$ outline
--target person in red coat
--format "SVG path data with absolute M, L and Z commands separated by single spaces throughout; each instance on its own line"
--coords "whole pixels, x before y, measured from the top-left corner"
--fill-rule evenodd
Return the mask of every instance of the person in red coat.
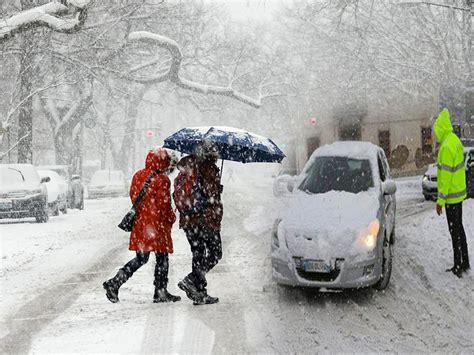
M 137 210 L 137 216 L 130 237 L 129 250 L 136 252 L 136 257 L 119 270 L 115 277 L 103 283 L 107 298 L 114 303 L 119 301 L 118 294 L 120 286 L 124 283 L 142 266 L 147 263 L 151 252 L 156 255 L 156 263 L 154 277 L 155 292 L 153 302 L 175 302 L 181 300 L 179 296 L 172 295 L 167 291 L 168 277 L 168 254 L 173 253 L 173 244 L 171 236 L 172 226 L 177 218 L 171 206 L 170 181 L 166 173 L 170 166 L 170 156 L 165 149 L 157 149 L 149 152 L 146 159 L 145 168 L 137 171 L 133 177 L 130 189 L 130 197 L 133 203 L 137 198 L 142 188 L 149 177 L 155 173 Z

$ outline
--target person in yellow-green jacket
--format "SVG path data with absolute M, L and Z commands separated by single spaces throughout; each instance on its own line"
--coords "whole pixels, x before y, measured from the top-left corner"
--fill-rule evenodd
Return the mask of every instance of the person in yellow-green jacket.
M 436 210 L 438 215 L 441 215 L 443 207 L 445 207 L 447 218 L 449 231 L 452 239 L 454 258 L 454 266 L 446 271 L 453 272 L 456 276 L 461 277 L 463 272 L 470 268 L 469 262 L 467 242 L 462 220 L 462 203 L 466 196 L 466 183 L 464 157 L 464 148 L 460 140 L 454 132 L 450 118 L 449 111 L 445 108 L 439 114 L 434 126 L 434 130 L 437 140 L 440 145 L 437 161 L 437 173 L 438 195 Z

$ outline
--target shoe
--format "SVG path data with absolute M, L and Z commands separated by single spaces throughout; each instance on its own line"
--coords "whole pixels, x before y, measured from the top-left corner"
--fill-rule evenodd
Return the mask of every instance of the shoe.
M 119 302 L 118 294 L 119 290 L 119 289 L 123 283 L 125 283 L 128 278 L 124 271 L 123 270 L 119 270 L 117 274 L 111 279 L 108 280 L 103 283 L 103 287 L 106 291 L 106 296 L 110 302 L 115 303 Z
M 451 272 L 459 278 L 463 277 L 462 276 L 463 269 L 460 267 L 452 266 L 454 267 L 444 270 L 447 272 Z
M 113 280 L 109 280 L 103 283 L 103 287 L 106 291 L 106 296 L 110 302 L 115 303 L 119 302 L 118 294 L 119 288 L 119 287 Z
M 183 280 L 178 283 L 178 287 L 185 292 L 188 298 L 194 302 L 195 301 L 199 300 L 198 293 L 199 293 L 194 283 L 187 277 L 186 276 Z
M 214 304 L 219 302 L 219 298 L 217 297 L 213 297 L 207 294 L 207 291 L 202 291 L 197 293 L 198 298 L 193 302 L 193 305 L 199 305 Z
M 181 297 L 170 294 L 165 288 L 160 289 L 156 288 L 155 291 L 153 299 L 153 303 L 172 302 L 176 302 L 181 300 Z

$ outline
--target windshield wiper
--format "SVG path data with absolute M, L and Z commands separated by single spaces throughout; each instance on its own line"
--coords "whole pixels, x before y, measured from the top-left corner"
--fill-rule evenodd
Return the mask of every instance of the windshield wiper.
M 24 176 L 21 171 L 10 167 L 7 168 L 14 171 L 19 172 L 23 180 L 24 183 L 25 181 L 25 180 Z

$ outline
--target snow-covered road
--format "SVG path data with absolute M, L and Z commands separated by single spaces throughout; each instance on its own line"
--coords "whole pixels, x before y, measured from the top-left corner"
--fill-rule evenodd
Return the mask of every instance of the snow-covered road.
M 170 291 L 183 295 L 183 301 L 173 304 L 153 304 L 153 261 L 143 267 L 120 290 L 120 303 L 112 304 L 106 300 L 101 284 L 134 255 L 127 248 L 128 236 L 115 226 L 129 206 L 128 199 L 87 201 L 85 211 L 72 211 L 67 215 L 51 218 L 48 224 L 24 223 L 0 224 L 1 247 L 0 352 L 152 352 L 175 353 L 309 353 L 329 351 L 356 352 L 360 351 L 439 352 L 474 352 L 474 285 L 472 272 L 460 280 L 443 270 L 452 264 L 452 251 L 445 218 L 436 217 L 433 203 L 423 201 L 418 180 L 406 179 L 399 181 L 397 224 L 394 267 L 390 286 L 387 291 L 379 293 L 371 289 L 339 293 L 320 293 L 309 290 L 282 288 L 271 282 L 270 259 L 270 236 L 277 204 L 272 194 L 272 178 L 247 178 L 240 184 L 235 177 L 225 187 L 225 219 L 223 233 L 224 259 L 208 276 L 210 294 L 219 296 L 221 302 L 215 305 L 195 307 L 175 285 L 189 270 L 191 257 L 186 239 L 180 230 L 173 230 L 176 252 L 170 258 Z M 469 246 L 474 254 L 474 200 L 465 201 L 464 217 Z

